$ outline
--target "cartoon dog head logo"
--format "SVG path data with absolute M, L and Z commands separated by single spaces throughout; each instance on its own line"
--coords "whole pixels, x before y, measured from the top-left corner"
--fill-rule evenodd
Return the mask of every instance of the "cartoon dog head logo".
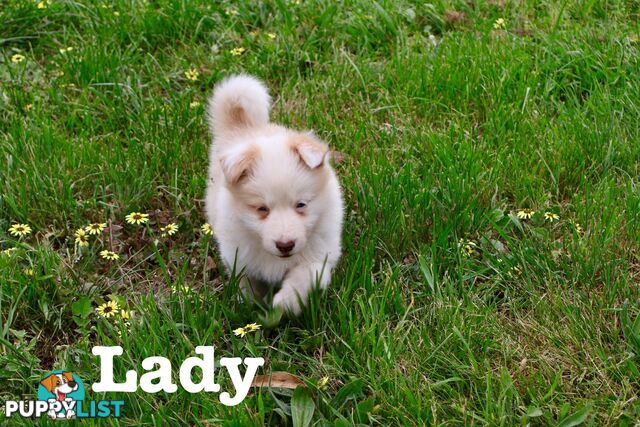
M 42 400 L 50 402 L 65 402 L 65 405 L 58 405 L 61 409 L 57 411 L 52 408 L 47 414 L 53 418 L 73 418 L 76 416 L 74 409 L 64 409 L 70 407 L 73 401 L 84 401 L 84 387 L 79 377 L 71 372 L 60 370 L 49 372 L 41 381 L 38 388 L 38 400 Z

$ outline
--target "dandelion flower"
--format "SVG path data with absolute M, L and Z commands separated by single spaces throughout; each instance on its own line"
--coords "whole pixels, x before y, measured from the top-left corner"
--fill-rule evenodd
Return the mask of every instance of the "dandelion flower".
M 552 212 L 545 212 L 544 215 L 544 219 L 549 222 L 553 222 L 559 220 L 559 215 L 556 214 Z
M 144 224 L 148 222 L 148 219 L 149 215 L 144 213 L 136 212 L 132 212 L 125 217 L 125 220 L 130 224 L 136 224 L 134 225 Z
M 91 235 L 97 235 L 101 234 L 106 227 L 107 223 L 91 223 L 85 227 L 85 231 Z
M 535 213 L 535 211 L 531 209 L 522 209 L 517 211 L 517 217 L 521 219 L 530 219 Z
M 117 302 L 112 300 L 105 303 L 96 308 L 97 314 L 105 318 L 108 318 L 112 316 L 118 312 L 119 308 L 118 304 Z
M 199 77 L 199 72 L 195 69 L 191 69 L 186 71 L 185 70 L 184 74 L 187 79 L 191 81 L 197 81 Z
M 19 63 L 25 60 L 25 56 L 20 54 L 14 54 L 11 58 L 11 62 L 15 63 Z
M 178 228 L 177 224 L 173 223 L 171 223 L 162 228 L 161 226 L 162 237 L 171 236 L 177 232 Z
M 29 276 L 33 276 L 34 274 L 34 269 L 30 268 L 25 268 L 23 271 L 25 275 Z
M 213 230 L 211 225 L 208 223 L 204 223 L 201 227 L 201 232 L 205 235 L 211 235 L 213 234 Z
M 109 260 L 117 260 L 120 258 L 118 254 L 112 251 L 106 250 L 104 250 L 99 253 L 102 258 Z
M 234 335 L 236 336 L 243 337 L 245 336 L 247 332 L 245 328 L 244 328 L 241 327 L 234 330 L 233 331 Z
M 504 29 L 505 27 L 505 21 L 503 18 L 499 18 L 494 22 L 493 27 L 495 29 Z
M 247 324 L 244 329 L 248 332 L 251 332 L 259 330 L 261 327 L 261 325 L 256 323 L 249 323 L 251 324 Z
M 459 241 L 459 245 L 458 245 L 461 251 L 464 256 L 471 256 L 474 252 L 477 247 L 476 243 L 471 240 L 460 239 Z
M 75 231 L 75 242 L 81 247 L 85 247 L 89 245 L 89 241 L 88 236 L 85 230 L 81 228 Z
M 325 388 L 328 383 L 329 379 L 329 377 L 327 376 L 323 376 L 318 382 L 317 386 L 321 389 Z
M 30 226 L 26 224 L 13 224 L 9 229 L 10 234 L 14 236 L 21 237 L 25 236 L 30 234 L 32 230 Z
M 202 104 L 198 101 L 193 101 L 189 104 L 190 108 L 196 108 L 200 106 Z
M 38 3 L 37 6 L 38 9 L 45 9 L 47 7 L 47 3 L 46 1 L 42 1 Z
M 238 47 L 230 50 L 231 55 L 235 56 L 239 56 L 243 54 L 244 53 L 246 49 L 243 47 Z
M 276 34 L 274 33 L 270 33 L 272 32 L 268 33 L 267 32 L 267 37 L 272 40 L 276 38 Z

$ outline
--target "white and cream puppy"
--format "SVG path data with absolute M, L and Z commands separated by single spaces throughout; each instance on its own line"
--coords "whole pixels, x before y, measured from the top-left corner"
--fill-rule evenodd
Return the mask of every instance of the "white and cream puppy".
M 331 274 L 341 254 L 341 236 L 343 217 L 343 203 L 339 182 L 329 162 L 329 147 L 312 133 L 298 131 L 268 122 L 271 100 L 265 85 L 256 79 L 245 75 L 237 75 L 222 81 L 215 88 L 208 105 L 208 117 L 213 139 L 209 155 L 209 181 L 206 193 L 206 214 L 213 227 L 221 256 L 228 270 L 243 274 L 241 285 L 244 291 L 260 295 L 264 285 L 275 287 L 281 285 L 273 299 L 273 305 L 293 314 L 298 315 L 307 301 L 309 292 L 316 283 L 322 288 L 329 286 Z

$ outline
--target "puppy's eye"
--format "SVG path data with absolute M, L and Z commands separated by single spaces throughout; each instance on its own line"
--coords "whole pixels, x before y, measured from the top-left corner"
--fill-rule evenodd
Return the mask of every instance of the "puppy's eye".
M 296 204 L 296 209 L 302 209 L 306 207 L 307 205 L 306 203 L 301 201 Z
M 269 213 L 269 208 L 265 206 L 260 206 L 256 208 L 257 213 L 262 216 L 267 216 Z

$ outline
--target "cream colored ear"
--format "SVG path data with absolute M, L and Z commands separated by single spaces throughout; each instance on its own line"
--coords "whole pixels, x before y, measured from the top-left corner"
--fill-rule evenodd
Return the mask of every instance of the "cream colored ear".
M 309 168 L 314 169 L 322 165 L 324 162 L 325 157 L 329 151 L 329 147 L 318 139 L 315 135 L 310 133 L 306 134 L 300 134 L 293 136 L 290 140 L 291 146 Z
M 249 175 L 254 165 L 259 153 L 258 148 L 254 146 L 246 147 L 240 146 L 240 147 L 232 149 L 224 153 L 220 156 L 220 165 L 226 180 L 230 184 L 236 184 L 244 177 Z

